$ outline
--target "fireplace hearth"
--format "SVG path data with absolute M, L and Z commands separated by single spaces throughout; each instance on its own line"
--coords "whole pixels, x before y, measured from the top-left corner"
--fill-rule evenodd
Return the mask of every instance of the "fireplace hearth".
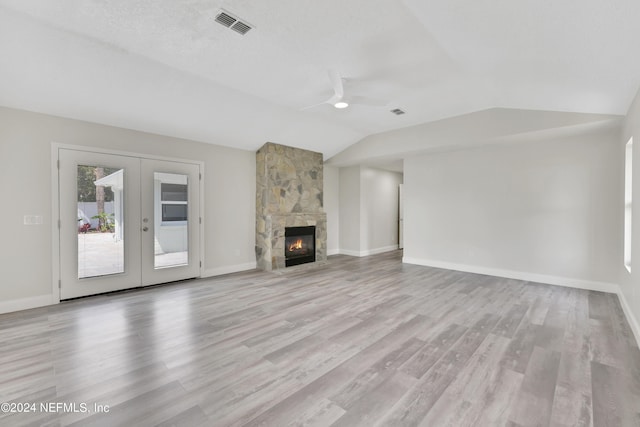
M 315 226 L 308 226 L 304 227 L 285 227 L 285 245 L 284 250 L 285 254 L 285 266 L 288 267 L 306 263 L 315 262 Z

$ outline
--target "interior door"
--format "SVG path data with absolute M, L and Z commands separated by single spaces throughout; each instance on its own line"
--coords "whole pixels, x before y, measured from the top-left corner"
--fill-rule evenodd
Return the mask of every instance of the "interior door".
M 198 277 L 200 269 L 200 170 L 198 164 L 147 159 L 133 156 L 107 154 L 60 148 L 58 153 L 59 165 L 60 271 L 60 299 L 66 299 Z

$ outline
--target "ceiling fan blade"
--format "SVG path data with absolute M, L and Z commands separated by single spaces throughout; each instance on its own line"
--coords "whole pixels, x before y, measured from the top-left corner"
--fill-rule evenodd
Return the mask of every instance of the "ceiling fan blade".
M 320 103 L 301 108 L 301 110 L 305 110 L 320 106 L 325 104 L 334 105 L 334 104 L 342 99 L 342 97 L 337 95 L 338 94 L 334 94 L 332 97 Z
M 342 100 L 343 96 L 336 94 L 334 95 L 326 101 L 324 102 L 331 105 L 333 105 L 341 100 Z
M 336 70 L 331 69 L 327 71 L 332 84 L 335 96 L 338 96 L 337 100 L 341 100 L 344 95 L 344 90 L 343 83 L 342 79 L 340 75 Z
M 330 98 L 323 102 L 305 107 L 300 110 L 305 110 L 317 107 L 321 105 L 326 104 L 334 105 L 338 102 L 341 101 L 344 96 L 344 92 L 343 81 L 339 73 L 335 70 L 330 69 L 328 72 L 329 77 L 333 87 L 334 93 Z
M 319 106 L 327 104 L 325 103 L 327 102 L 322 102 L 320 103 L 304 107 L 299 110 L 306 110 L 314 108 Z
M 372 106 L 377 106 L 381 107 L 389 104 L 389 101 L 380 99 L 366 97 L 364 96 L 352 96 L 346 100 L 351 104 L 365 105 Z

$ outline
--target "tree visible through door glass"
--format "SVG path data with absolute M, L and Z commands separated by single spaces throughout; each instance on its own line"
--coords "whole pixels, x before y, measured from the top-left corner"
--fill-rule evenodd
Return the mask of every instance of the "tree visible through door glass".
M 77 204 L 78 254 L 78 279 L 124 273 L 124 214 L 123 195 L 124 169 L 87 165 L 77 165 Z

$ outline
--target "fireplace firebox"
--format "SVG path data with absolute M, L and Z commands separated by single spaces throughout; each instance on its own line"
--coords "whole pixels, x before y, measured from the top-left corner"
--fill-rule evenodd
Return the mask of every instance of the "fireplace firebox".
M 307 226 L 303 227 L 285 227 L 285 266 L 287 267 L 307 263 L 315 262 L 316 258 L 316 252 L 315 248 L 316 242 L 316 237 L 315 226 Z

